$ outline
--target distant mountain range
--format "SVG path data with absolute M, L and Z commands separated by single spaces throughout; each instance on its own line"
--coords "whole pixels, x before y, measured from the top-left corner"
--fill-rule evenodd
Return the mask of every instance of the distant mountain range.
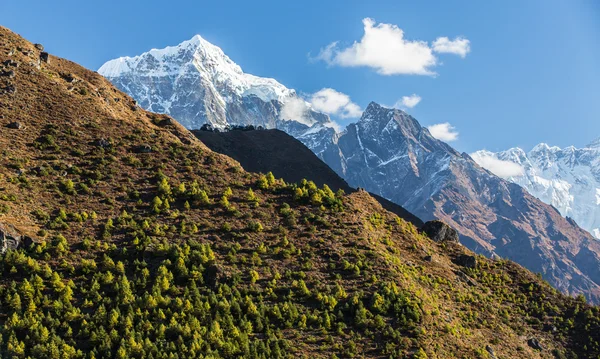
M 600 138 L 581 149 L 571 146 L 563 149 L 543 143 L 536 146 L 527 153 L 519 147 L 500 152 L 479 151 L 473 155 L 474 159 L 483 165 L 490 159 L 513 163 L 520 166 L 521 170 L 519 174 L 508 177 L 509 181 L 516 183 L 527 189 L 533 195 L 557 208 L 563 216 L 569 217 L 576 221 L 578 225 L 593 234 L 596 238 L 600 238 Z
M 584 293 L 595 302 L 600 298 L 600 244 L 573 221 L 563 218 L 557 210 L 534 197 L 521 187 L 498 177 L 481 167 L 468 154 L 461 154 L 445 143 L 436 139 L 412 117 L 401 110 L 386 108 L 375 103 L 369 105 L 358 122 L 351 124 L 341 133 L 336 132 L 329 117 L 313 110 L 306 104 L 307 111 L 291 119 L 285 105 L 303 100 L 295 93 L 272 79 L 264 79 L 246 74 L 217 47 L 197 36 L 175 47 L 151 51 L 132 58 L 121 58 L 107 62 L 99 71 L 118 87 L 131 95 L 145 108 L 170 114 L 190 129 L 198 129 L 206 122 L 218 128 L 233 124 L 250 124 L 281 129 L 301 141 L 353 187 L 362 187 L 402 206 L 424 220 L 440 218 L 459 230 L 463 244 L 477 252 L 490 256 L 497 255 L 514 260 L 535 272 L 539 272 L 556 287 L 567 293 Z

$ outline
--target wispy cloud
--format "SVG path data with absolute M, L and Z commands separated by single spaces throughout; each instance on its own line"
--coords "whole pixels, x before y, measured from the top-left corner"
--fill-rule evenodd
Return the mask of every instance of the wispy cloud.
M 408 108 L 412 108 L 414 107 L 421 102 L 422 98 L 416 94 L 413 94 L 409 96 L 404 96 L 399 100 L 395 103 L 394 107 L 399 108 L 403 108 L 401 107 Z
M 305 99 L 298 97 L 291 97 L 284 103 L 280 112 L 280 119 L 285 121 L 294 120 L 309 126 L 313 125 L 315 122 L 310 113 L 311 109 L 340 119 L 357 118 L 362 115 L 362 108 L 351 100 L 348 95 L 331 88 L 324 88 L 314 93 L 307 95 Z M 342 126 L 333 120 L 329 123 L 326 123 L 325 126 L 333 128 L 338 132 L 342 130 Z
M 433 125 L 427 127 L 432 136 L 435 138 L 445 142 L 451 142 L 457 140 L 459 135 L 454 126 L 447 122 Z
M 347 67 L 358 67 L 363 66 L 373 68 L 380 74 L 387 75 L 411 74 L 416 75 L 436 75 L 433 69 L 438 63 L 437 59 L 433 52 L 444 53 L 452 53 L 464 57 L 469 50 L 469 40 L 460 37 L 452 41 L 445 37 L 441 37 L 434 41 L 434 47 L 430 47 L 427 41 L 405 39 L 404 31 L 394 24 L 377 23 L 371 18 L 363 18 L 364 34 L 360 41 L 355 41 L 350 47 L 340 48 L 338 42 L 333 42 L 321 50 L 316 59 L 322 60 L 331 65 Z
M 503 178 L 514 177 L 520 176 L 524 174 L 524 168 L 520 165 L 511 161 L 501 160 L 497 158 L 491 153 L 484 151 L 478 151 L 470 155 L 476 163 L 498 176 Z
M 308 103 L 303 99 L 299 97 L 291 97 L 284 103 L 282 107 L 279 115 L 280 119 L 285 121 L 292 120 L 299 122 L 308 126 L 311 126 L 314 122 L 309 113 L 310 107 Z
M 361 108 L 351 100 L 349 96 L 343 93 L 337 91 L 331 88 L 324 88 L 313 94 L 310 99 L 310 103 L 315 110 L 319 111 L 342 118 L 355 118 L 361 116 L 362 112 Z
M 433 51 L 440 53 L 448 53 L 457 55 L 464 59 L 470 51 L 470 41 L 463 37 L 458 37 L 451 41 L 448 37 L 438 37 L 433 43 Z

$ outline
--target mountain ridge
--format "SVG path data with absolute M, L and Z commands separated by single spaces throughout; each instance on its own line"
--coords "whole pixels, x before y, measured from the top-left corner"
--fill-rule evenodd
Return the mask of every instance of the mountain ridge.
M 447 144 L 432 137 L 428 130 L 420 125 L 418 121 L 404 111 L 386 108 L 373 102 L 365 110 L 360 120 L 349 125 L 340 133 L 325 125 L 329 118 L 309 124 L 303 123 L 301 119 L 284 121 L 277 120 L 282 104 L 272 101 L 268 104 L 261 101 L 261 106 L 272 110 L 256 112 L 256 96 L 234 101 L 237 111 L 229 112 L 224 122 L 241 125 L 251 124 L 283 130 L 302 142 L 353 187 L 365 189 L 401 206 L 425 221 L 439 218 L 455 227 L 461 235 L 461 241 L 472 250 L 490 256 L 496 255 L 515 260 L 536 272 L 540 272 L 545 278 L 562 291 L 573 294 L 583 293 L 594 302 L 600 301 L 600 278 L 593 263 L 600 263 L 600 248 L 591 235 L 579 228 L 575 222 L 565 219 L 555 209 L 479 166 L 469 155 L 459 153 Z M 156 79 L 148 82 L 153 73 L 142 71 L 133 78 L 109 78 L 114 84 L 135 97 L 145 96 L 130 90 L 128 83 L 158 83 Z M 170 112 L 172 116 L 181 121 L 188 128 L 197 128 L 201 123 L 213 121 L 202 114 Z M 179 107 L 192 109 L 201 99 L 193 97 L 180 99 Z M 195 84 L 176 89 L 181 93 L 204 93 Z M 246 115 L 240 117 L 236 115 L 240 111 Z
M 218 47 L 203 39 L 199 34 L 175 46 L 151 50 L 141 55 L 133 57 L 123 57 L 106 62 L 98 69 L 99 73 L 110 79 L 120 88 L 128 92 L 145 93 L 138 100 L 143 107 L 161 113 L 170 113 L 188 128 L 199 129 L 205 122 L 217 128 L 223 128 L 229 124 L 253 124 L 273 128 L 287 120 L 282 114 L 284 105 L 290 101 L 304 101 L 292 90 L 287 88 L 272 78 L 264 78 L 245 73 Z M 332 123 L 327 115 L 311 110 L 309 103 L 304 103 L 305 109 L 302 122 L 308 126 L 318 123 L 327 125 Z M 192 87 L 196 90 L 185 94 L 178 89 L 184 87 Z M 141 78 L 130 75 L 134 73 L 148 73 L 147 77 Z M 187 102 L 187 106 L 178 106 L 181 101 Z
M 475 158 L 481 161 L 487 158 L 491 158 L 516 164 L 523 169 L 522 174 L 508 177 L 509 181 L 519 184 L 544 202 L 553 205 L 564 216 L 573 218 L 580 226 L 593 234 L 596 238 L 600 238 L 600 138 L 579 149 L 572 146 L 561 148 L 543 143 L 536 145 L 529 153 L 517 147 L 501 152 L 479 151 L 474 154 Z

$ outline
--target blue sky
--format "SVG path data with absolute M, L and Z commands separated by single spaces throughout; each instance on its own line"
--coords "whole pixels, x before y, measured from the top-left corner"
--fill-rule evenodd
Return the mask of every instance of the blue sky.
M 70 0 L 52 1 L 2 0 L 0 7 L 0 24 L 24 36 L 31 41 L 43 43 L 49 51 L 95 70 L 107 60 L 124 55 L 135 55 L 154 48 L 177 44 L 198 34 L 220 47 L 248 73 L 275 78 L 286 86 L 308 95 L 328 87 L 348 95 L 354 103 L 363 108 L 371 101 L 392 105 L 404 96 L 417 94 L 422 100 L 408 111 L 425 126 L 449 122 L 460 135 L 451 144 L 461 151 L 471 152 L 479 149 L 500 150 L 515 146 L 529 149 L 541 141 L 560 146 L 582 146 L 600 136 L 600 2 L 592 0 L 464 1 L 278 1 L 118 1 L 86 2 Z M 430 50 L 437 38 L 448 37 L 450 42 L 459 37 L 469 40 L 470 50 L 463 59 L 460 55 L 432 52 L 438 64 L 427 68 L 438 75 L 381 74 L 382 70 L 365 59 L 315 60 L 321 49 L 337 40 L 338 55 L 364 36 L 364 18 L 374 19 L 375 25 L 388 24 L 402 30 L 406 41 L 423 41 Z M 372 66 L 347 67 L 365 62 Z

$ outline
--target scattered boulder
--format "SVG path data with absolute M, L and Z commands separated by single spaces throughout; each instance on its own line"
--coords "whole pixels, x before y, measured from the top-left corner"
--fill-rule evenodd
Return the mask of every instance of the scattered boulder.
M 465 273 L 459 270 L 458 270 L 454 272 L 460 280 L 461 280 L 466 283 L 470 286 L 477 286 L 477 282 L 472 278 Z
M 34 44 L 34 46 L 37 50 L 42 51 L 44 50 L 44 46 L 41 44 L 38 43 Z
M 76 80 L 72 73 L 61 73 L 61 76 L 66 82 L 71 83 L 76 82 Z
M 18 67 L 19 65 L 19 63 L 17 61 L 10 59 L 3 61 L 3 65 L 7 67 Z
M 427 262 L 432 262 L 433 260 L 432 256 L 431 255 L 427 255 L 422 259 Z
M 527 342 L 528 345 L 532 348 L 536 350 L 542 350 L 544 349 L 542 345 L 539 343 L 538 339 L 534 338 L 530 338 Z
M 15 86 L 11 84 L 5 87 L 0 90 L 0 93 L 12 94 L 16 94 L 17 90 Z
M 0 74 L 0 76 L 11 78 L 14 78 L 16 75 L 15 71 L 11 70 L 7 70 L 9 71 L 2 71 Z
M 554 333 L 558 332 L 558 328 L 554 325 L 550 324 L 545 324 L 543 330 L 549 332 Z
M 165 118 L 159 122 L 159 126 L 164 127 L 169 126 L 173 124 L 173 120 L 170 118 Z
M 95 144 L 97 146 L 103 148 L 109 148 L 113 145 L 112 144 L 109 139 L 102 138 L 98 140 L 97 140 Z
M 495 357 L 495 352 L 491 346 L 490 345 L 486 345 L 486 348 L 485 348 L 489 355 L 490 359 L 497 359 L 496 355 Z
M 141 144 L 143 145 L 140 145 L 135 148 L 135 152 L 140 153 L 150 153 L 152 152 L 152 148 L 150 145 L 146 144 Z
M 477 260 L 475 256 L 464 254 L 462 254 L 455 258 L 454 262 L 458 265 L 468 268 L 476 268 L 477 264 Z
M 23 127 L 22 123 L 18 122 L 19 121 L 15 121 L 10 123 L 5 127 L 12 129 L 22 129 Z
M 43 62 L 48 63 L 50 62 L 49 55 L 47 52 L 41 52 L 40 55 L 40 60 Z
M 421 228 L 420 231 L 424 233 L 431 239 L 436 242 L 454 242 L 458 243 L 459 239 L 458 232 L 453 228 L 441 221 L 436 220 L 426 222 Z

